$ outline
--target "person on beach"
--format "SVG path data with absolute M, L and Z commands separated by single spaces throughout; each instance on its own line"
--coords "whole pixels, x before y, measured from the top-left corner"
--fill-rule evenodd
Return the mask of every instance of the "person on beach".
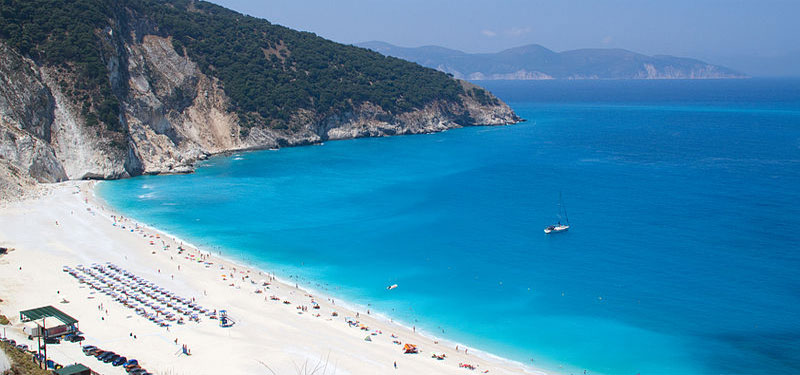
M 394 365 L 395 371 L 397 369 L 397 365 L 396 361 L 394 361 Z

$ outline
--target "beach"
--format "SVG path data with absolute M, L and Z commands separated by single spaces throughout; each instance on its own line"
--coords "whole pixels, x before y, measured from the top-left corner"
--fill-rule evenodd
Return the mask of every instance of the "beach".
M 274 277 L 270 272 L 235 263 L 127 218 L 122 217 L 93 195 L 95 182 L 72 181 L 48 186 L 36 197 L 0 204 L 0 246 L 11 249 L 8 254 L 0 255 L 0 312 L 11 320 L 11 326 L 3 326 L 5 336 L 35 347 L 22 331 L 18 311 L 52 305 L 77 319 L 86 343 L 136 359 L 150 372 L 161 374 L 449 374 L 481 373 L 500 374 L 531 374 L 543 372 L 501 359 L 430 337 L 364 311 L 352 311 L 341 305 L 358 306 L 358 301 L 341 302 L 326 296 L 311 295 L 308 291 Z M 221 327 L 218 320 L 201 315 L 199 321 L 162 327 L 141 316 L 108 295 L 95 290 L 63 271 L 63 267 L 102 265 L 108 262 L 210 309 L 226 310 L 235 323 L 232 327 Z M 63 342 L 57 345 L 48 345 L 48 357 L 61 364 L 82 363 L 102 374 L 123 374 L 124 370 L 86 356 L 81 352 L 79 344 Z M 403 346 L 408 343 L 417 345 L 419 354 L 404 354 Z M 432 359 L 433 354 L 445 356 L 443 360 Z M 460 364 L 475 366 L 474 370 L 463 368 Z

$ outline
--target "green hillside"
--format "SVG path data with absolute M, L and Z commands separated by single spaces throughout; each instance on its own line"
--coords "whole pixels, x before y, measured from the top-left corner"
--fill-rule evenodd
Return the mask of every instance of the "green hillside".
M 112 92 L 105 63 L 111 46 L 99 37 L 103 29 L 115 26 L 112 21 L 121 8 L 111 2 L 94 0 L 61 1 L 55 0 L 0 0 L 0 37 L 22 54 L 30 57 L 39 64 L 47 65 L 57 68 L 65 74 L 62 78 L 74 74 L 73 84 L 69 84 L 65 78 L 61 83 L 62 87 L 83 103 L 83 111 L 88 125 L 96 125 L 99 121 L 104 123 L 112 130 L 122 130 L 119 123 L 120 104 L 118 98 Z
M 183 0 L 0 0 L 0 38 L 39 64 L 55 67 L 76 79 L 62 82 L 67 92 L 83 103 L 87 124 L 104 123 L 107 130 L 124 132 L 118 120 L 126 83 L 124 79 L 116 83 L 109 80 L 108 62 L 114 54 L 125 54 L 124 43 L 131 43 L 132 29 L 141 27 L 163 37 L 171 37 L 176 50 L 197 62 L 204 73 L 220 79 L 235 111 L 247 126 L 285 127 L 291 115 L 303 108 L 322 117 L 347 110 L 368 100 L 393 114 L 411 111 L 435 100 L 458 101 L 463 90 L 460 84 L 443 73 L 412 63 L 357 47 L 338 44 L 309 33 L 296 31 L 235 12 L 207 2 Z

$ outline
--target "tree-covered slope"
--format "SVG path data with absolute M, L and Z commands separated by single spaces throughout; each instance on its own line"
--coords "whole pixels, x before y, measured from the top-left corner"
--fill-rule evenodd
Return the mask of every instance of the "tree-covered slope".
M 70 92 L 83 99 L 91 122 L 96 117 L 112 129 L 118 129 L 119 101 L 112 93 L 107 60 L 115 38 L 130 38 L 129 21 L 152 26 L 159 35 L 171 38 L 176 49 L 196 62 L 204 73 L 221 80 L 235 110 L 248 125 L 268 123 L 278 127 L 299 109 L 312 110 L 322 115 L 349 110 L 367 100 L 394 114 L 420 108 L 434 100 L 458 101 L 463 90 L 458 83 L 444 74 L 412 63 L 356 47 L 338 44 L 306 32 L 300 32 L 272 24 L 265 20 L 243 15 L 208 2 L 184 0 L 0 0 L 0 36 L 22 53 L 41 63 L 53 65 L 72 72 L 80 78 Z
M 0 38 L 24 55 L 30 57 L 39 63 L 51 66 L 59 70 L 64 76 L 60 83 L 68 93 L 83 103 L 82 110 L 88 125 L 94 126 L 101 122 L 113 131 L 124 131 L 119 122 L 120 106 L 118 98 L 112 93 L 106 58 L 109 48 L 114 48 L 100 35 L 118 24 L 115 19 L 117 14 L 122 14 L 120 4 L 114 1 L 80 0 L 0 0 Z M 67 79 L 66 75 L 72 75 L 75 79 Z
M 138 5 L 154 19 L 163 33 L 171 36 L 177 47 L 185 47 L 190 57 L 198 63 L 205 73 L 220 77 L 225 84 L 226 90 L 240 110 L 267 118 L 285 119 L 296 108 L 307 108 L 322 112 L 348 109 L 353 105 L 369 100 L 392 112 L 404 112 L 438 99 L 457 100 L 462 88 L 446 75 L 393 57 L 388 57 L 360 48 L 338 44 L 305 32 L 299 32 L 255 18 L 242 15 L 212 4 L 203 2 L 193 3 L 187 0 L 165 3 L 152 0 L 138 0 Z M 185 11 L 189 4 L 193 5 L 195 11 Z

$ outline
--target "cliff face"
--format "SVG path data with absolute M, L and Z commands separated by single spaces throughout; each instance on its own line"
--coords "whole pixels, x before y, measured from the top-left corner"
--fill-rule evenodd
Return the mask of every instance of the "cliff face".
M 435 132 L 463 126 L 512 124 L 520 120 L 509 107 L 487 93 L 495 101 L 483 104 L 471 93 L 472 85 L 462 82 L 465 89 L 459 101 L 437 100 L 412 111 L 393 113 L 367 100 L 349 110 L 323 116 L 311 110 L 299 110 L 292 114 L 287 126 L 279 127 L 244 125 L 239 114 L 235 112 L 220 80 L 205 74 L 186 54 L 177 52 L 170 38 L 149 33 L 148 27 L 131 25 L 131 38 L 115 38 L 107 31 L 106 65 L 112 90 L 120 102 L 120 122 L 123 132 L 110 132 L 102 125 L 87 120 L 84 102 L 69 93 L 69 87 L 75 86 L 77 78 L 56 67 L 38 63 L 22 55 L 0 39 L 0 199 L 13 198 L 37 183 L 89 178 L 112 179 L 145 174 L 191 172 L 195 161 L 211 154 L 237 150 L 271 148 L 311 144 L 327 140 Z

